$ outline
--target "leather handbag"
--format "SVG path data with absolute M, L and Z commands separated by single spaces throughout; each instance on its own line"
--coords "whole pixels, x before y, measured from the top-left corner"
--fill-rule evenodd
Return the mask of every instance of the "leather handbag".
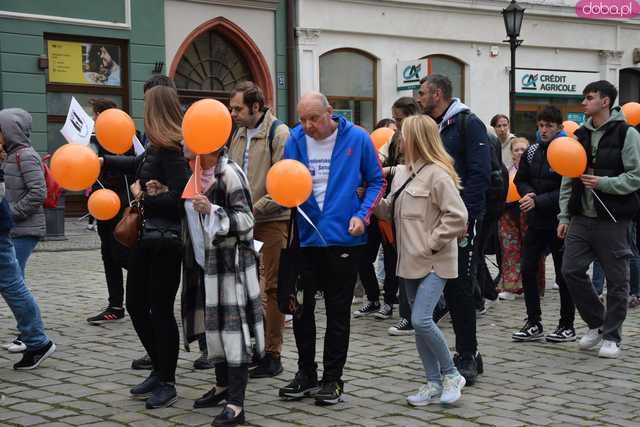
M 296 315 L 301 313 L 303 300 L 301 288 L 302 264 L 302 258 L 296 221 L 296 212 L 293 208 L 289 223 L 287 246 L 281 250 L 279 265 L 277 292 L 278 307 L 281 313 Z
M 134 248 L 137 244 L 140 234 L 142 219 L 142 214 L 137 202 L 133 202 L 132 206 L 125 208 L 123 216 L 114 229 L 113 235 L 118 242 L 124 246 L 130 249 Z

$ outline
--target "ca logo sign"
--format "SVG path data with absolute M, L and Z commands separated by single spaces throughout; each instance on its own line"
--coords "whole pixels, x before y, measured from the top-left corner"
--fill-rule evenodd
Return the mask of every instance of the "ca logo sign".
M 522 84 L 522 89 L 529 90 L 536 90 L 537 83 L 538 79 L 538 75 L 536 74 L 525 74 L 522 78 L 521 82 Z
M 403 78 L 405 82 L 409 82 L 418 81 L 420 80 L 420 76 L 421 68 L 422 64 L 416 64 L 418 65 L 413 64 L 415 65 L 410 65 L 406 67 L 403 71 Z

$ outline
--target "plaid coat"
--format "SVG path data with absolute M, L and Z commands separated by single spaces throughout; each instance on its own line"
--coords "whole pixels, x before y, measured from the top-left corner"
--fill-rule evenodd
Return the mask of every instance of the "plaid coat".
M 250 188 L 246 176 L 238 165 L 229 160 L 225 152 L 220 156 L 215 171 L 216 183 L 205 193 L 214 206 L 212 214 L 217 216 L 221 226 L 214 239 L 205 243 L 204 293 L 205 299 L 204 317 L 206 338 L 209 356 L 215 363 L 225 362 L 230 366 L 238 366 L 249 363 L 252 355 L 251 344 L 251 337 L 255 337 L 255 350 L 259 356 L 263 356 L 265 343 L 258 268 L 258 256 L 253 246 L 253 235 L 254 219 L 252 212 Z

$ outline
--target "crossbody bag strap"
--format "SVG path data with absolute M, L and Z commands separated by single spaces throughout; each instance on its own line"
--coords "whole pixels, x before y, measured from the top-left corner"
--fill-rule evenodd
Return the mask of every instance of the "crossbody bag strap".
M 394 237 L 396 234 L 396 230 L 394 218 L 395 212 L 395 207 L 397 198 L 406 187 L 421 171 L 427 164 L 424 164 L 414 173 L 392 194 L 391 211 L 391 223 Z

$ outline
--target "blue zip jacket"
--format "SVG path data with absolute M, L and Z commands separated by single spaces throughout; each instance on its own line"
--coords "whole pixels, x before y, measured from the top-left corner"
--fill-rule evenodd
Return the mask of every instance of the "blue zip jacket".
M 486 210 L 486 194 L 490 182 L 491 164 L 487 133 L 486 128 L 481 120 L 471 112 L 466 120 L 465 141 L 461 141 L 460 128 L 458 122 L 460 118 L 459 113 L 471 110 L 457 98 L 453 98 L 452 102 L 439 125 L 441 138 L 446 150 L 454 160 L 454 167 L 461 180 L 462 188 L 461 195 L 469 214 L 469 218 L 476 218 Z
M 337 139 L 332 153 L 329 177 L 322 212 L 313 194 L 300 207 L 316 226 L 329 246 L 354 246 L 367 244 L 367 233 L 357 237 L 351 236 L 348 232 L 349 222 L 352 217 L 357 216 L 368 226 L 372 210 L 383 196 L 386 185 L 377 153 L 367 133 L 340 116 L 332 116 L 338 125 Z M 308 169 L 309 165 L 306 137 L 302 127 L 299 123 L 291 132 L 285 147 L 283 158 L 301 161 Z M 311 247 L 326 246 L 321 238 L 313 228 L 301 215 L 297 215 L 297 223 L 301 247 Z M 356 189 L 366 184 L 365 193 L 362 200 L 357 197 Z

